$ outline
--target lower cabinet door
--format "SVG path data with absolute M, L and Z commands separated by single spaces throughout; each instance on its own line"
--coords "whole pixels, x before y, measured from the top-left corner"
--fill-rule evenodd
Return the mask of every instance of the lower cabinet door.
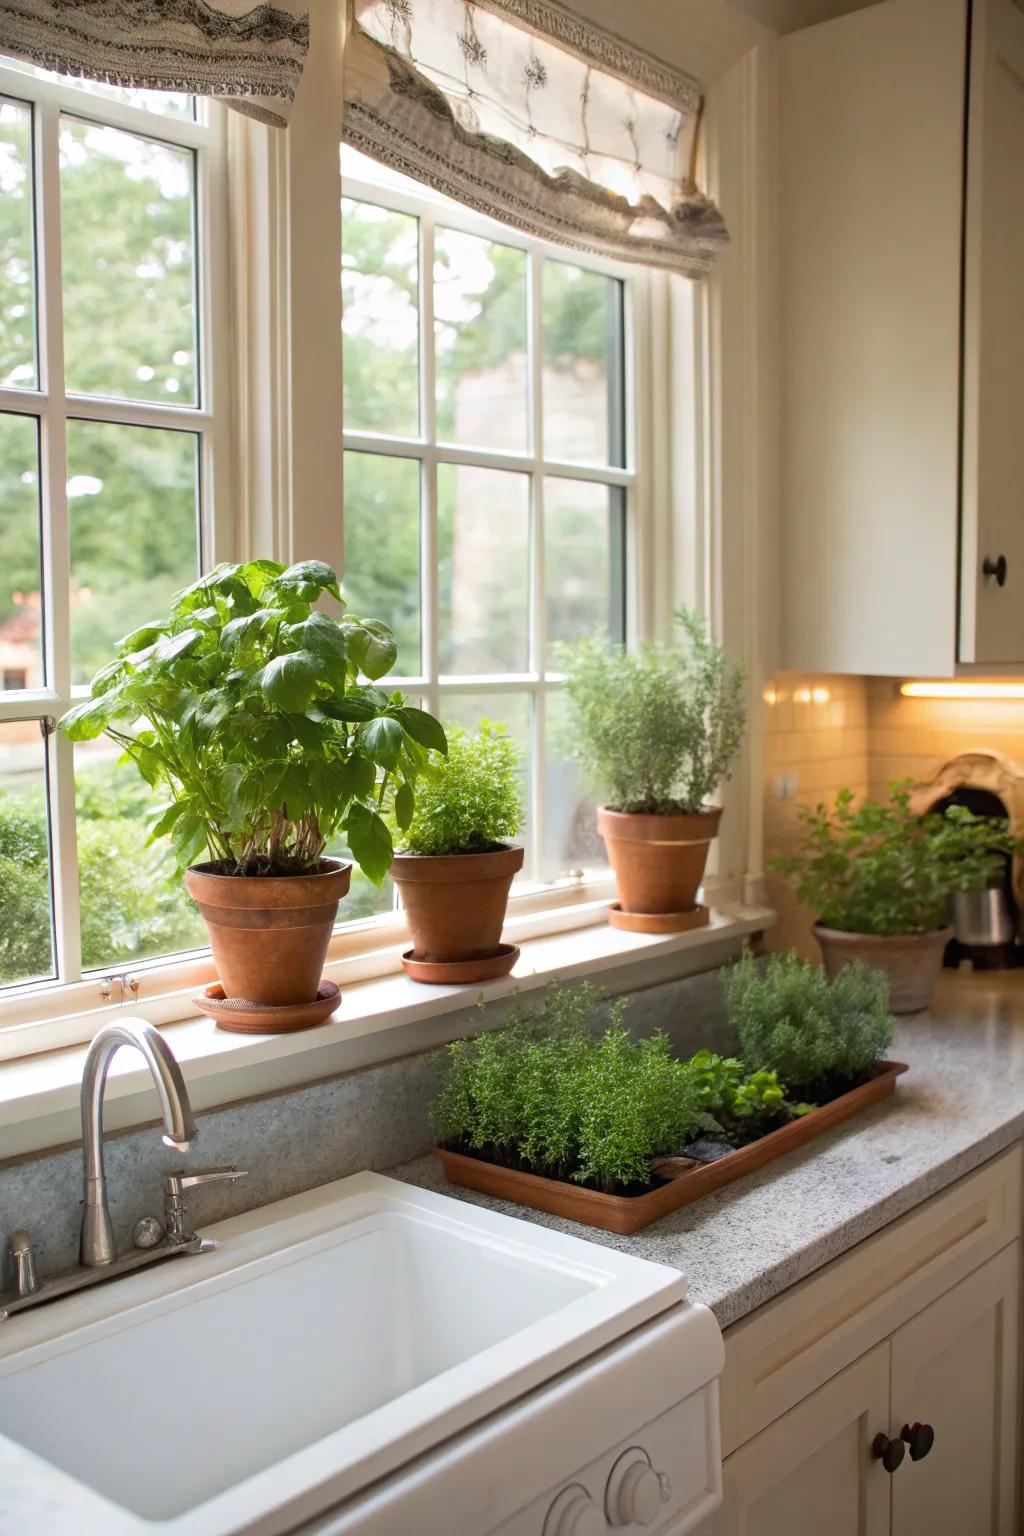
M 713 1526 L 713 1536 L 856 1536 L 889 1536 L 891 1477 L 872 1453 L 872 1442 L 890 1423 L 890 1344 L 884 1342 L 856 1361 L 730 1456 L 724 1463 L 724 1499 Z
M 889 1434 L 899 1436 L 905 1424 L 921 1458 L 915 1461 L 909 1453 L 892 1480 L 893 1513 L 892 1536 L 1017 1536 L 1019 1318 L 1021 1246 L 1017 1241 L 950 1290 L 892 1336 L 892 1419 Z

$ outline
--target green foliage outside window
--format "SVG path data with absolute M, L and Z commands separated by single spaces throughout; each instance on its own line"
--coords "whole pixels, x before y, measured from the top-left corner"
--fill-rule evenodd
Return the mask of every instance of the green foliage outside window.
M 978 890 L 1003 877 L 1007 857 L 1024 847 L 1010 835 L 1007 820 L 976 815 L 963 806 L 951 806 L 942 814 L 917 815 L 911 810 L 908 784 L 894 784 L 887 804 L 868 800 L 855 807 L 852 790 L 841 789 L 831 810 L 822 804 L 798 809 L 802 835 L 795 853 L 774 859 L 772 866 L 792 880 L 799 898 L 825 926 L 847 932 L 888 935 L 934 932 L 945 926 L 947 897 L 954 890 Z

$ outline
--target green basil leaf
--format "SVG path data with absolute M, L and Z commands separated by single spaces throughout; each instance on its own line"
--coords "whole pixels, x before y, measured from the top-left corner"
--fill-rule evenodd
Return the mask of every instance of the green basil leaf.
M 372 680 L 376 680 L 391 670 L 397 659 L 397 645 L 390 629 L 380 621 L 342 621 L 349 655 L 364 675 Z
M 95 739 L 101 735 L 114 713 L 116 699 L 108 693 L 96 699 L 90 699 L 74 707 L 61 718 L 60 725 L 70 740 L 81 742 Z
M 147 841 L 148 845 L 170 832 L 177 821 L 188 809 L 188 800 L 182 799 L 171 803 L 155 821 L 151 827 Z
M 330 718 L 347 723 L 355 723 L 372 720 L 383 713 L 387 706 L 387 698 L 380 690 L 370 687 L 355 687 L 342 696 L 321 702 L 320 706 Z
M 314 612 L 308 618 L 285 627 L 284 634 L 286 641 L 297 649 L 302 648 L 318 655 L 344 661 L 346 654 L 345 638 L 340 625 L 325 614 Z
M 435 750 L 443 754 L 447 755 L 447 738 L 442 725 L 434 716 L 419 708 L 403 705 L 392 710 L 393 715 L 412 738 L 426 748 Z
M 382 716 L 367 723 L 361 730 L 359 739 L 361 748 L 373 761 L 390 770 L 396 768 L 404 741 L 404 733 L 400 723 L 388 716 Z
M 403 782 L 396 792 L 394 804 L 394 812 L 396 823 L 402 831 L 407 830 L 412 821 L 415 808 L 415 798 L 411 785 L 407 782 Z
M 383 819 L 375 812 L 357 802 L 351 806 L 346 823 L 346 838 L 353 857 L 367 877 L 375 885 L 380 885 L 390 869 L 394 855 L 391 835 Z
M 276 585 L 281 588 L 290 588 L 306 601 L 312 601 L 325 591 L 340 601 L 341 595 L 337 576 L 332 567 L 321 561 L 315 560 L 305 560 L 292 565 L 277 577 Z
M 342 766 L 337 776 L 339 798 L 343 801 L 350 798 L 356 800 L 364 799 L 374 792 L 376 781 L 376 769 L 374 763 L 360 752 L 354 752 Z
M 316 657 L 305 651 L 298 651 L 273 658 L 259 673 L 259 683 L 266 698 L 279 709 L 292 713 L 302 713 L 313 699 L 320 677 L 320 667 Z

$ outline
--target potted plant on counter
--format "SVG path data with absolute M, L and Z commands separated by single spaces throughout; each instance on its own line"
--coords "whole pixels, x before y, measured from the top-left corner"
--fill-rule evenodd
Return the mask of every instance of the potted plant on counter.
M 798 809 L 803 834 L 795 853 L 773 860 L 773 866 L 793 881 L 797 896 L 818 917 L 813 927 L 828 975 L 835 976 L 846 962 L 860 958 L 884 973 L 888 981 L 890 1008 L 899 1014 L 928 1007 L 941 969 L 944 951 L 953 931 L 947 919 L 949 893 L 975 884 L 977 889 L 1002 872 L 1006 856 L 1017 847 L 1004 821 L 976 815 L 960 805 L 919 817 L 911 811 L 908 786 L 896 784 L 887 803 L 866 801 L 855 807 L 852 791 L 841 789 L 831 810 L 822 804 Z
M 413 947 L 402 959 L 412 979 L 426 983 L 477 982 L 508 974 L 519 955 L 517 947 L 500 943 L 511 883 L 523 864 L 524 850 L 515 840 L 523 819 L 519 751 L 503 727 L 484 720 L 473 735 L 457 727 L 449 733 L 446 755 L 425 770 L 414 803 L 401 789 L 395 798 L 395 816 L 402 833 L 402 845 L 390 868 L 408 920 Z
M 677 616 L 684 637 L 681 645 L 642 644 L 631 652 L 589 639 L 567 653 L 567 692 L 581 762 L 606 802 L 598 808 L 598 823 L 617 880 L 619 899 L 608 914 L 614 926 L 644 932 L 674 932 L 706 923 L 708 912 L 695 901 L 722 812 L 708 800 L 728 775 L 742 741 L 745 719 L 743 668 L 709 639 L 704 620 L 682 609 Z
M 64 716 L 61 728 L 77 743 L 105 733 L 118 744 L 150 785 L 171 797 L 151 836 L 167 837 L 206 922 L 225 1004 L 216 1015 L 225 1028 L 297 1027 L 338 993 L 322 998 L 321 973 L 340 898 L 348 890 L 351 865 L 324 854 L 332 838 L 342 836 L 367 878 L 379 885 L 392 863 L 392 838 L 382 810 L 392 797 L 412 812 L 415 780 L 429 761 L 429 749 L 446 750 L 444 731 L 432 716 L 374 685 L 396 662 L 395 642 L 386 625 L 348 615 L 336 619 L 311 607 L 325 593 L 341 601 L 335 572 L 322 562 L 304 561 L 290 567 L 261 560 L 218 567 L 176 597 L 168 620 L 135 631 L 120 642 L 115 659 L 92 680 L 91 697 Z

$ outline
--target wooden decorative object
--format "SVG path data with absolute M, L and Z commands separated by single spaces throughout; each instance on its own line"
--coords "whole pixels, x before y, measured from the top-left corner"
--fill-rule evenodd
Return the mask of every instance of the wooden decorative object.
M 964 788 L 984 791 L 998 798 L 1005 810 L 1011 834 L 1024 840 L 1024 770 L 1010 759 L 996 752 L 977 750 L 955 756 L 942 766 L 931 780 L 919 783 L 912 789 L 910 804 L 915 815 L 925 815 L 942 801 Z M 1012 877 L 1013 893 L 1019 908 L 1024 909 L 1024 861 L 1015 856 L 1012 861 Z
M 448 1182 L 621 1235 L 629 1235 L 706 1194 L 760 1168 L 893 1094 L 896 1078 L 909 1069 L 904 1063 L 878 1062 L 871 1078 L 855 1089 L 710 1164 L 687 1170 L 659 1187 L 634 1197 L 616 1196 L 491 1163 L 437 1146 L 433 1152 L 443 1164 Z

